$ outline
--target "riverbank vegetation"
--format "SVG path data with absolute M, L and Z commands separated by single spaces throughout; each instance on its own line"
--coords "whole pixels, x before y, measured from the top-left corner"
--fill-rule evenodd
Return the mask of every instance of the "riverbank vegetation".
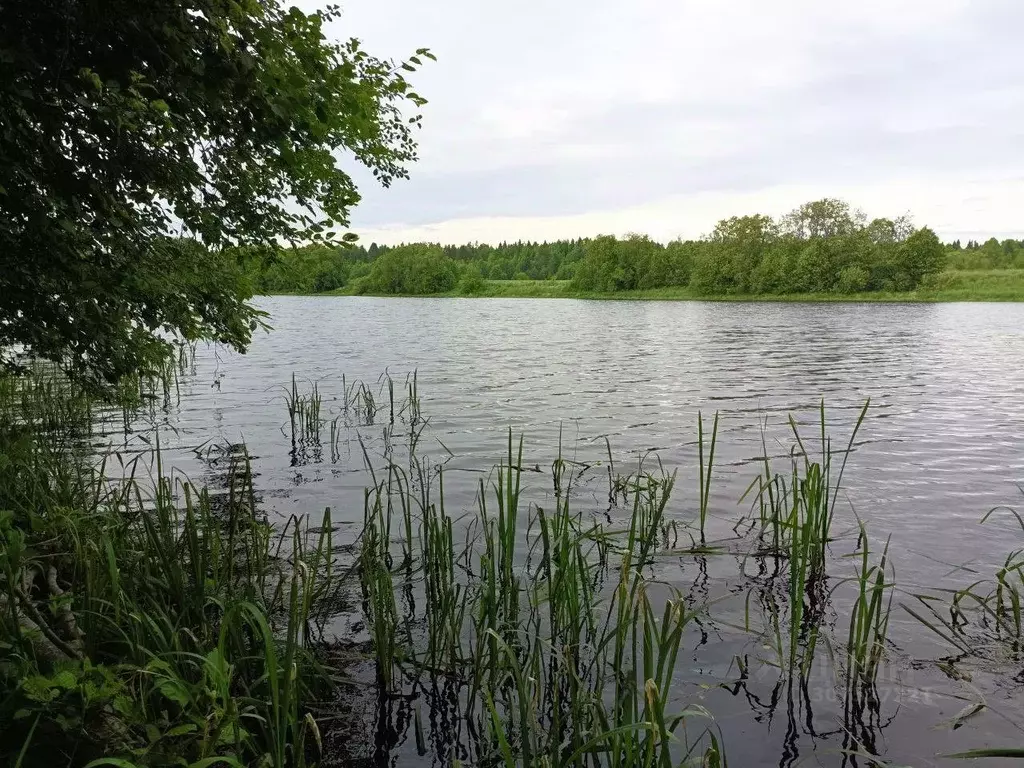
M 245 454 L 234 456 L 221 488 L 195 485 L 161 466 L 159 453 L 93 455 L 89 446 L 99 408 L 82 388 L 47 367 L 20 376 L 0 375 L 0 759 L 8 766 L 195 766 L 230 765 L 302 766 L 316 756 L 319 734 L 307 703 L 330 684 L 312 651 L 312 619 L 333 597 L 331 522 L 327 512 L 314 535 L 300 519 L 274 529 L 258 508 Z
M 813 299 L 837 296 L 883 299 L 891 295 L 934 300 L 945 298 L 1024 298 L 1024 292 L 1006 275 L 1024 268 L 1024 244 L 1014 240 L 942 244 L 929 228 L 915 228 L 907 218 L 868 220 L 840 200 L 810 202 L 777 220 L 758 215 L 723 219 L 705 239 L 662 244 L 642 235 L 612 236 L 548 243 L 446 246 L 416 243 L 397 247 L 318 245 L 282 250 L 268 259 L 248 260 L 246 270 L 257 293 L 336 293 L 386 295 L 588 296 L 629 295 L 640 298 L 654 291 L 673 298 L 803 297 Z M 533 280 L 557 283 L 546 289 L 525 285 Z M 1005 273 L 982 277 L 984 272 Z
M 885 764 L 885 732 L 897 715 L 887 694 L 906 662 L 890 628 L 896 611 L 958 654 L 916 664 L 954 680 L 969 679 L 974 665 L 1013 665 L 1020 657 L 1024 562 L 1014 550 L 992 574 L 974 573 L 969 587 L 897 592 L 893 549 L 861 524 L 851 527 L 841 486 L 869 412 L 866 406 L 839 443 L 831 439 L 823 405 L 815 425 L 791 420 L 790 454 L 760 458 L 734 519 L 715 519 L 717 418 L 697 421 L 693 473 L 668 470 L 652 455 L 635 457 L 629 469 L 608 450 L 606 462 L 555 455 L 544 470 L 510 432 L 500 464 L 480 474 L 474 505 L 452 510 L 446 488 L 454 476 L 422 447 L 429 426 L 416 379 L 344 382 L 338 398 L 318 384 L 293 381 L 282 406 L 282 460 L 334 463 L 342 429 L 383 429 L 380 455 L 362 447 L 368 465 L 360 533 L 348 547 L 334 542 L 342 518 L 331 512 L 272 525 L 263 515 L 245 450 L 226 453 L 227 463 L 201 486 L 168 471 L 158 450 L 96 457 L 88 448 L 103 408 L 71 381 L 36 368 L 32 376 L 0 377 L 0 755 L 17 766 L 309 766 L 406 757 L 443 764 L 571 767 L 693 765 L 708 768 L 729 765 L 728 728 L 715 719 L 714 690 L 739 694 L 791 723 L 783 749 L 797 755 L 806 736 L 820 750 Z M 806 734 L 796 724 L 834 690 L 840 727 L 826 743 L 809 719 Z M 340 614 L 364 630 L 327 639 L 321 629 Z M 344 715 L 338 701 L 364 700 L 376 719 Z M 708 632 L 738 655 L 727 665 L 708 648 Z M 968 685 L 970 718 L 994 707 Z M 1018 755 L 1013 746 L 989 745 L 965 756 Z M 173 384 L 149 383 L 145 394 L 173 393 Z
M 429 294 L 400 294 L 452 298 L 567 298 L 592 300 L 727 301 L 814 302 L 946 302 L 969 301 L 1024 301 L 1024 270 L 1009 269 L 993 270 L 949 270 L 928 277 L 917 290 L 902 292 L 879 291 L 854 293 L 742 294 L 707 295 L 697 292 L 688 286 L 677 286 L 609 292 L 579 291 L 570 280 L 484 280 L 471 272 L 469 278 L 463 276 L 452 290 Z M 348 287 L 326 293 L 326 295 L 397 295 L 384 293 L 355 293 Z M 313 291 L 294 292 L 285 293 L 317 294 Z

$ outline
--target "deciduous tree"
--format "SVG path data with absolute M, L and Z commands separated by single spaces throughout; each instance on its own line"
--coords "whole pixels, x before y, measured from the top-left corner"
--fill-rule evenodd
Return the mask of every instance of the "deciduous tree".
M 359 196 L 352 179 L 339 165 L 339 153 L 353 156 L 386 185 L 403 176 L 416 155 L 413 133 L 422 101 L 404 78 L 430 53 L 424 50 L 400 64 L 374 58 L 354 39 L 336 43 L 325 37 L 324 24 L 340 17 L 336 7 L 309 15 L 275 0 L 0 0 L 0 364 L 14 364 L 17 347 L 61 363 L 72 373 L 95 382 L 110 382 L 127 373 L 150 367 L 166 351 L 169 337 L 210 338 L 244 349 L 259 318 L 227 245 L 310 239 L 330 227 L 344 227 Z

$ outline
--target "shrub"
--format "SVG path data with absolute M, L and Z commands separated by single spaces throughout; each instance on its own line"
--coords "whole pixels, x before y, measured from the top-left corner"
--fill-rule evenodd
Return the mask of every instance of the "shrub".
M 471 265 L 465 269 L 457 287 L 457 292 L 462 295 L 478 295 L 482 293 L 486 290 L 486 284 L 478 269 Z
M 374 261 L 365 284 L 366 290 L 370 293 L 420 295 L 442 293 L 453 290 L 458 279 L 458 266 L 443 250 L 440 246 L 417 244 L 390 249 Z
M 858 293 L 866 290 L 870 280 L 870 273 L 862 267 L 858 266 L 851 266 L 841 270 L 836 286 L 836 291 L 840 293 Z

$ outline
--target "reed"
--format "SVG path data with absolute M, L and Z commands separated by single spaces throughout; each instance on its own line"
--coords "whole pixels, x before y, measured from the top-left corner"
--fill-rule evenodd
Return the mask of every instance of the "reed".
M 814 461 L 793 415 L 789 419 L 794 445 L 788 475 L 774 472 L 769 457 L 766 442 L 762 431 L 763 468 L 744 494 L 744 499 L 756 488 L 754 503 L 757 510 L 757 547 L 751 557 L 756 560 L 766 557 L 774 558 L 776 566 L 784 565 L 787 578 L 787 599 L 786 644 L 782 642 L 782 627 L 777 613 L 771 618 L 778 649 L 785 645 L 788 651 L 782 655 L 784 663 L 806 675 L 810 670 L 820 633 L 821 620 L 829 598 L 827 583 L 828 546 L 832 538 L 832 525 L 847 463 L 870 404 L 866 401 L 850 433 L 840 464 L 835 462 L 828 431 L 824 402 L 819 405 L 818 424 L 819 458 Z M 769 605 L 771 611 L 776 611 L 778 605 L 772 600 Z
M 229 488 L 221 495 L 164 472 L 158 441 L 151 465 L 114 456 L 120 471 L 112 477 L 74 450 L 74 443 L 49 439 L 53 433 L 70 434 L 83 427 L 84 407 L 55 404 L 75 392 L 26 378 L 13 383 L 0 377 L 0 409 L 9 408 L 15 396 L 32 409 L 20 427 L 4 420 L 0 434 L 0 588 L 0 665 L 6 693 L 0 704 L 0 755 L 19 754 L 22 764 L 68 764 L 66 755 L 76 755 L 70 764 L 149 765 L 186 762 L 299 766 L 315 753 L 318 733 L 304 706 L 314 692 L 328 684 L 311 651 L 310 618 L 332 589 L 330 514 L 326 512 L 314 537 L 297 518 L 275 533 L 254 507 L 248 458 L 242 457 L 229 473 Z
M 378 407 L 373 391 L 364 384 L 361 384 L 357 393 L 358 406 L 362 409 L 366 425 L 373 425 Z
M 284 399 L 289 418 L 292 441 L 319 442 L 322 427 L 325 421 L 321 416 L 322 406 L 322 399 L 317 382 L 311 382 L 309 392 L 301 392 L 298 386 L 295 374 L 292 374 L 291 388 L 285 392 Z
M 992 614 L 996 631 L 1010 643 L 1012 649 L 1015 653 L 1021 651 L 1022 631 L 1022 595 L 1024 595 L 1024 552 L 1017 550 L 1008 555 L 1003 565 L 996 573 L 996 586 L 992 596 Z
M 829 616 L 844 615 L 834 577 L 837 509 L 843 475 L 868 406 L 861 411 L 844 450 L 833 451 L 823 404 L 812 440 L 790 419 L 794 448 L 780 473 L 767 457 L 751 486 L 752 512 L 736 539 L 713 541 L 712 499 L 719 421 L 697 420 L 697 515 L 672 506 L 679 478 L 645 455 L 623 475 L 606 440 L 609 506 L 588 507 L 587 466 L 556 455 L 545 477 L 521 437 L 508 433 L 501 461 L 479 483 L 472 509 L 451 509 L 443 460 L 420 456 L 428 424 L 415 373 L 401 381 L 386 374 L 372 387 L 342 379 L 341 403 L 293 380 L 284 397 L 294 440 L 311 442 L 329 424 L 332 456 L 348 427 L 377 425 L 378 441 L 361 447 L 373 480 L 365 494 L 357 569 L 370 643 L 359 650 L 374 666 L 381 711 L 402 706 L 420 756 L 432 749 L 437 764 L 594 767 L 726 765 L 724 746 L 711 717 L 683 688 L 690 637 L 704 630 L 712 607 L 696 586 L 685 592 L 658 579 L 669 556 L 699 567 L 708 552 L 732 554 L 758 573 L 741 575 L 767 616 L 762 640 L 775 650 L 783 700 L 791 707 L 806 691 L 818 645 L 843 649 L 834 666 L 845 674 L 849 752 L 869 756 L 876 748 L 856 721 L 878 701 L 876 687 L 885 665 L 894 583 L 889 544 L 873 552 L 864 525 L 858 529 L 854 577 L 839 583 L 856 587 L 843 637 L 833 644 Z M 329 685 L 315 654 L 319 639 L 315 624 L 337 607 L 341 580 L 330 508 L 315 527 L 295 517 L 276 529 L 259 513 L 247 456 L 234 456 L 223 493 L 165 472 L 158 440 L 151 465 L 111 454 L 116 480 L 74 451 L 96 416 L 91 398 L 40 376 L 15 385 L 0 376 L 3 453 L 0 476 L 0 642 L 0 660 L 26 679 L 0 707 L 0 755 L 45 761 L 55 723 L 65 723 L 67 740 L 117 730 L 85 756 L 120 767 L 169 763 L 301 766 L 316 759 L 320 734 L 308 702 Z M 922 619 L 965 653 L 1020 656 L 1024 556 L 1013 550 L 989 578 L 941 597 L 920 595 Z M 131 383 L 125 388 L 159 399 L 175 392 Z M 425 695 L 429 716 L 410 702 Z M 694 546 L 677 548 L 680 531 Z M 42 643 L 59 664 L 40 657 Z
M 704 460 L 705 452 L 704 427 L 702 414 L 698 413 L 698 446 L 699 468 L 699 492 L 700 496 L 699 511 L 699 527 L 701 545 L 706 542 L 705 532 L 710 496 L 714 458 L 719 422 L 719 415 L 717 411 L 714 418 L 706 465 Z
M 1016 548 L 1007 555 L 991 577 L 978 580 L 966 587 L 912 595 L 918 604 L 916 609 L 904 604 L 903 609 L 924 626 L 968 657 L 1021 659 L 1024 653 L 1024 551 Z M 1008 512 L 1024 531 L 1024 520 L 1016 510 L 1006 507 L 999 507 L 989 511 L 980 519 L 982 524 L 989 522 L 997 512 Z
M 386 561 L 393 595 L 414 594 L 418 609 L 399 617 L 389 594 L 377 597 L 367 611 L 376 644 L 402 674 L 387 673 L 389 682 L 404 691 L 423 675 L 454 682 L 459 703 L 458 721 L 467 724 L 453 739 L 481 763 L 582 766 L 675 765 L 687 761 L 724 764 L 721 742 L 711 729 L 708 713 L 681 700 L 675 675 L 683 637 L 708 608 L 651 577 L 665 544 L 679 523 L 667 514 L 677 477 L 659 466 L 653 472 L 641 458 L 635 473 L 617 475 L 608 441 L 609 500 L 622 516 L 622 523 L 582 513 L 575 505 L 574 486 L 585 467 L 558 457 L 551 464 L 552 504 L 525 504 L 524 443 L 509 433 L 504 459 L 478 488 L 476 513 L 453 518 L 445 509 L 443 471 L 432 474 L 411 449 L 409 469 L 390 465 L 371 495 L 363 546 L 366 580 Z M 827 563 L 832 524 L 845 464 L 866 411 L 866 405 L 850 436 L 842 463 L 834 459 L 823 408 L 819 409 L 821 454 L 813 459 L 793 419 L 790 423 L 796 445 L 787 475 L 773 473 L 767 459 L 758 490 L 758 546 L 749 558 L 770 558 L 785 566 L 765 590 L 779 666 L 789 678 L 807 681 L 832 590 L 827 589 Z M 865 597 L 851 647 L 859 680 L 876 676 L 888 613 L 868 598 L 889 588 L 883 561 L 881 585 L 877 564 L 863 571 Z M 675 556 L 708 553 L 708 525 L 718 427 L 717 416 L 709 431 L 698 419 L 698 512 L 693 549 L 670 551 Z M 400 651 L 387 645 L 401 637 Z
M 861 523 L 858 538 L 858 552 L 854 555 L 858 560 L 858 568 L 855 577 L 857 596 L 851 611 L 847 644 L 847 678 L 848 692 L 851 696 L 853 687 L 872 688 L 876 683 L 884 654 L 893 597 L 892 593 L 893 583 L 890 577 L 892 567 L 889 561 L 889 541 L 888 538 L 877 563 L 871 563 L 869 542 L 866 527 Z
M 505 459 L 478 489 L 476 514 L 454 519 L 444 509 L 444 472 L 436 473 L 437 493 L 424 493 L 424 480 L 409 484 L 405 470 L 390 469 L 369 496 L 360 565 L 372 599 L 367 614 L 378 655 L 388 654 L 403 675 L 384 674 L 392 684 L 426 675 L 458 680 L 462 744 L 482 763 L 573 766 L 662 766 L 721 748 L 693 723 L 708 719 L 706 711 L 679 703 L 672 683 L 685 629 L 701 609 L 690 607 L 679 593 L 649 579 L 675 476 L 640 472 L 629 477 L 630 520 L 626 528 L 608 528 L 573 509 L 574 465 L 559 457 L 551 464 L 555 505 L 523 507 L 523 441 L 508 434 Z M 395 617 L 387 590 L 381 571 L 389 573 L 394 596 L 414 589 L 419 610 L 403 618 Z M 406 646 L 396 653 L 387 642 L 398 635 Z

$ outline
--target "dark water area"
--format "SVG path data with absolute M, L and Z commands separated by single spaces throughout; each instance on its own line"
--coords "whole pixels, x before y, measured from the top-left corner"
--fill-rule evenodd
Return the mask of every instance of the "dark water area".
M 955 651 L 898 606 L 923 589 L 959 588 L 991 575 L 1012 551 L 1024 547 L 1024 532 L 1009 512 L 979 521 L 992 507 L 1024 505 L 1024 335 L 1024 304 L 750 304 L 547 300 L 278 297 L 260 300 L 275 330 L 256 336 L 247 355 L 203 347 L 166 408 L 135 422 L 127 437 L 114 428 L 105 438 L 115 450 L 143 450 L 157 428 L 167 464 L 201 483 L 210 471 L 209 447 L 245 443 L 264 507 L 273 519 L 332 510 L 342 541 L 354 542 L 361 529 L 367 455 L 376 463 L 402 435 L 389 431 L 388 394 L 378 378 L 387 370 L 400 391 L 413 370 L 427 423 L 418 452 L 443 465 L 447 507 L 472 510 L 479 481 L 505 454 L 508 430 L 524 435 L 524 466 L 548 469 L 557 454 L 603 468 L 610 444 L 617 470 L 655 461 L 680 472 L 668 515 L 691 521 L 697 507 L 697 417 L 720 417 L 708 535 L 727 538 L 751 504 L 739 501 L 768 451 L 784 470 L 794 442 L 788 419 L 791 413 L 805 436 L 815 438 L 822 398 L 834 448 L 843 448 L 866 400 L 871 404 L 850 458 L 833 529 L 850 532 L 861 518 L 880 544 L 889 536 L 898 592 L 893 601 L 890 659 L 879 683 L 879 704 L 868 718 L 876 753 L 898 765 L 957 764 L 937 755 L 978 747 L 1024 745 L 1024 667 L 1019 659 L 987 659 L 952 677 L 935 664 Z M 842 765 L 844 699 L 828 663 L 821 663 L 803 691 L 788 691 L 777 670 L 757 660 L 771 654 L 736 627 L 744 618 L 739 556 L 727 555 L 659 560 L 657 576 L 667 584 L 715 603 L 714 616 L 689 638 L 678 670 L 679 700 L 706 706 L 722 731 L 731 765 Z M 302 392 L 317 382 L 325 422 L 336 419 L 333 439 L 325 425 L 319 444 L 294 446 L 284 398 L 293 376 Z M 372 726 L 400 745 L 371 764 L 427 765 L 394 722 L 409 724 L 408 711 Z M 375 391 L 378 410 L 374 421 L 346 416 L 347 393 L 358 379 Z M 837 603 L 842 601 L 856 540 L 840 538 L 833 548 Z M 578 503 L 607 507 L 606 469 L 598 469 Z M 549 502 L 550 477 L 526 472 L 524 501 Z M 980 700 L 986 707 L 954 728 L 949 721 Z M 841 610 L 836 612 L 836 637 L 846 638 Z M 745 676 L 736 670 L 736 658 L 749 660 Z

